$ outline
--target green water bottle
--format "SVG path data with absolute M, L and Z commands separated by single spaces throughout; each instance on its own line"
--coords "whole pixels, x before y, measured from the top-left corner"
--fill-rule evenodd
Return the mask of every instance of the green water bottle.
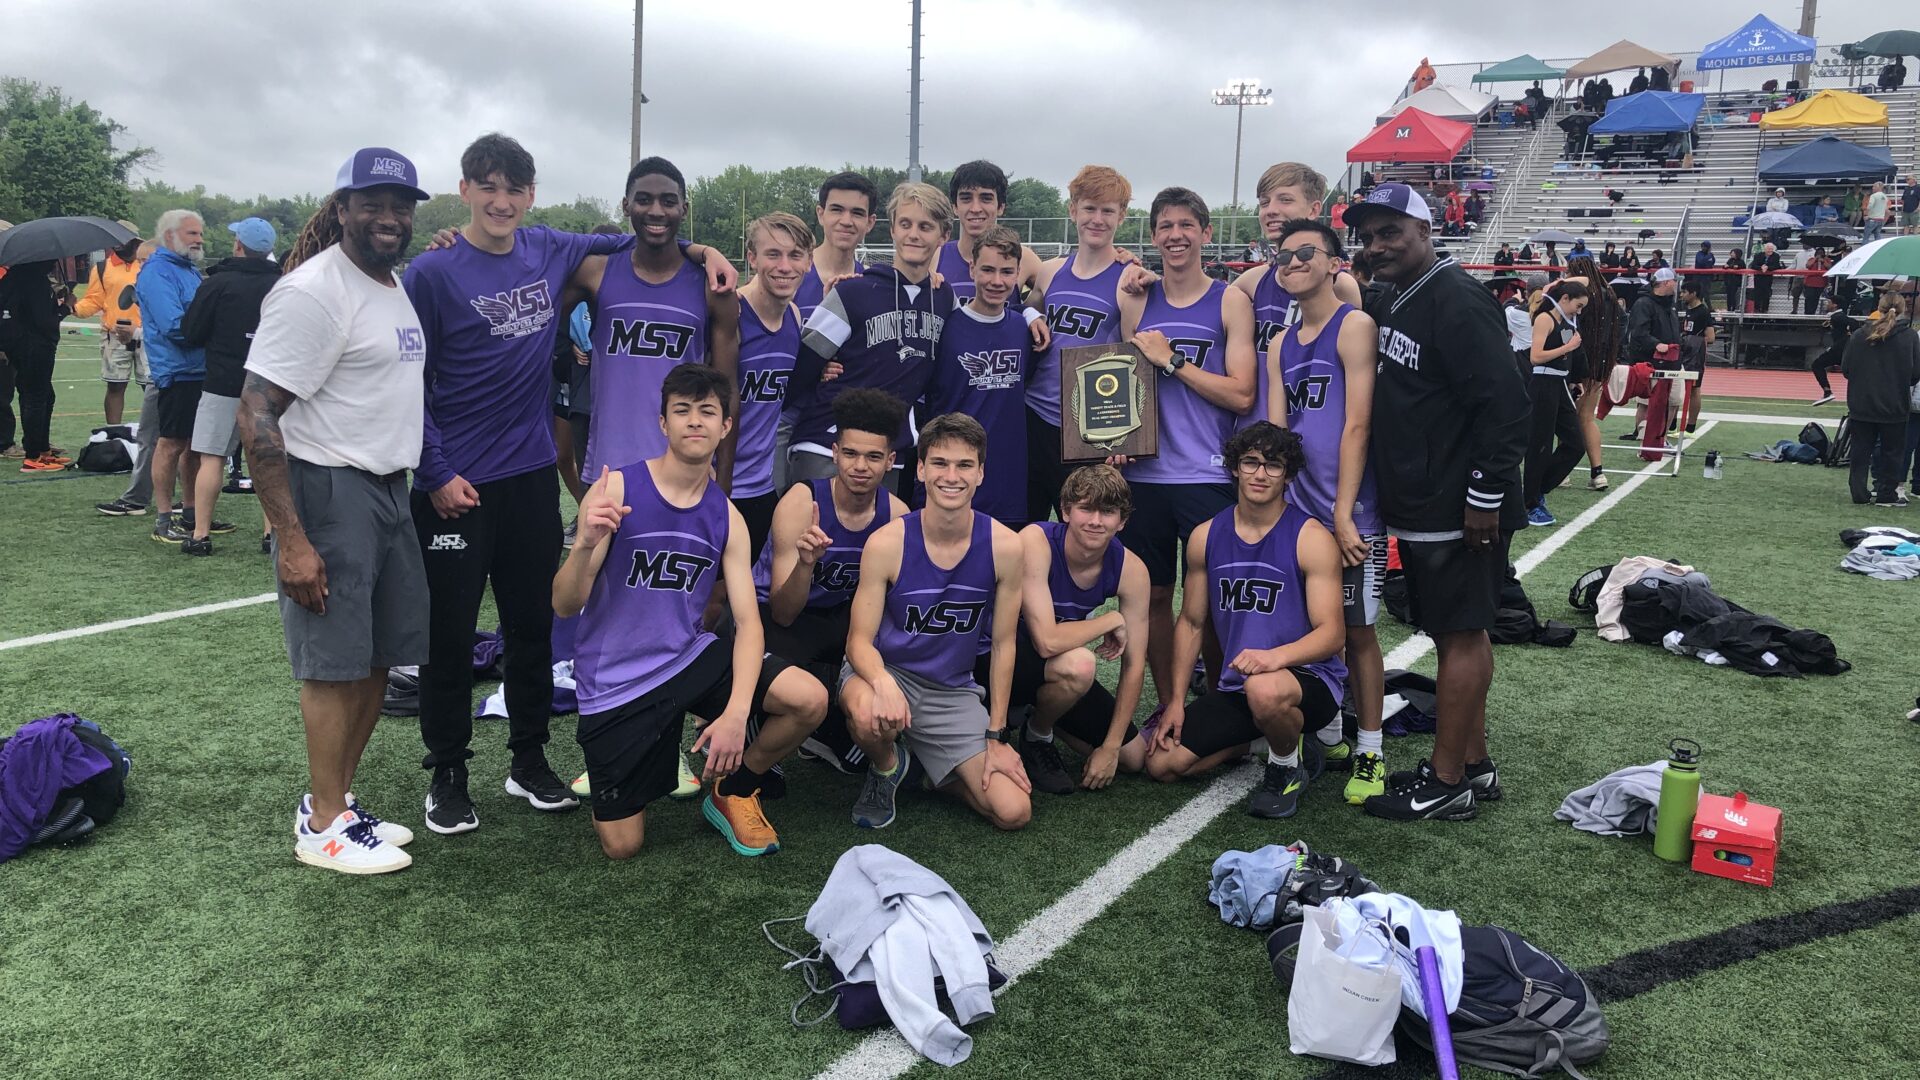
M 1692 739 L 1678 738 L 1670 742 L 1667 765 L 1662 777 L 1653 850 L 1657 856 L 1670 862 L 1684 862 L 1689 859 L 1691 830 L 1697 809 L 1701 780 L 1699 771 L 1700 745 Z

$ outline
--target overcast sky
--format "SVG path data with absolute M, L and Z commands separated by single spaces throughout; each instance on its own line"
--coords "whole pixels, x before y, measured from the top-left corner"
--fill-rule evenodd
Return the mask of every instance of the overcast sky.
M 580 0 L 565 5 L 496 0 L 403 4 L 380 0 L 306 2 L 5 0 L 0 73 L 56 84 L 127 126 L 128 138 L 158 151 L 147 176 L 241 197 L 325 191 L 346 154 L 360 145 L 390 145 L 415 159 L 431 192 L 453 189 L 464 143 L 487 129 L 515 135 L 537 157 L 540 203 L 565 202 L 580 194 L 617 199 L 628 162 L 632 3 Z M 925 0 L 923 159 L 931 168 L 989 156 L 1015 176 L 1037 176 L 1062 187 L 1081 164 L 1102 161 L 1129 175 L 1141 204 L 1159 187 L 1179 182 L 1222 204 L 1232 183 L 1234 111 L 1210 104 L 1209 90 L 1239 76 L 1258 77 L 1275 90 L 1275 106 L 1247 110 L 1241 193 L 1245 202 L 1263 165 L 1296 157 L 1332 174 L 1423 55 L 1441 62 L 1586 55 L 1624 36 L 1660 50 L 1692 50 L 1735 29 L 1758 9 L 1792 29 L 1799 22 L 1798 2 L 1509 4 L 1507 17 L 1488 22 L 1489 6 L 1377 0 L 1366 3 L 1231 0 Z M 909 7 L 907 0 L 653 0 L 646 14 L 644 151 L 672 158 L 690 178 L 742 162 L 758 167 L 906 162 Z M 1859 0 L 1828 0 L 1816 36 L 1834 44 L 1888 28 L 1893 7 Z

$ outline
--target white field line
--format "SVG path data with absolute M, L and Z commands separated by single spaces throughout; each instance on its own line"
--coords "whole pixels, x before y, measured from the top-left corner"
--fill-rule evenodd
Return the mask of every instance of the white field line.
M 70 629 L 0 641 L 0 651 L 58 642 L 130 628 L 273 602 L 277 598 L 274 592 L 248 597 L 96 624 Z
M 998 943 L 994 956 L 1007 980 L 998 993 L 1006 992 L 1025 974 L 1039 967 L 1117 898 L 1171 856 L 1221 814 L 1239 803 L 1261 774 L 1258 764 L 1248 763 L 1214 780 L 1202 792 L 1120 851 L 1094 873 Z M 814 1080 L 893 1080 L 914 1066 L 921 1059 L 891 1027 L 868 1038 L 829 1065 Z M 1516 572 L 1522 578 L 1656 474 L 1665 462 L 1650 464 L 1611 489 L 1606 496 L 1534 547 L 1516 563 Z M 1388 668 L 1407 668 L 1433 648 L 1431 639 L 1421 634 L 1402 643 L 1384 658 Z M 1697 440 L 1711 430 L 1716 421 L 1705 419 L 1691 439 Z

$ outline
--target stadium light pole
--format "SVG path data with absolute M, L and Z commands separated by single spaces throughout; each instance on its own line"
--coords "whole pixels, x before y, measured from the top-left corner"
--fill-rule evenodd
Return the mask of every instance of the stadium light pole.
M 907 177 L 909 181 L 918 182 L 924 178 L 920 155 L 921 57 L 922 33 L 922 0 L 912 0 L 911 8 L 909 154 Z
M 639 161 L 642 135 L 642 107 L 649 102 L 642 90 L 643 18 L 644 0 L 635 0 L 632 74 L 631 133 L 629 165 Z
M 1260 78 L 1240 78 L 1231 80 L 1226 87 L 1212 90 L 1212 103 L 1217 106 L 1233 106 L 1236 110 L 1236 132 L 1231 205 L 1237 209 L 1245 106 L 1270 106 L 1272 89 L 1260 87 Z

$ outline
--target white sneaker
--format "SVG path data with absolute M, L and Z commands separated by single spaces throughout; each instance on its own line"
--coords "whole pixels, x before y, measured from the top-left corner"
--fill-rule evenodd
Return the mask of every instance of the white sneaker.
M 302 823 L 295 846 L 295 858 L 302 863 L 356 875 L 382 874 L 404 869 L 412 864 L 412 858 L 397 846 L 382 841 L 370 823 L 349 809 L 337 817 L 325 831 L 315 832 Z
M 411 843 L 415 837 L 412 831 L 403 825 L 381 819 L 361 806 L 350 791 L 346 796 L 348 808 L 373 826 L 375 833 L 383 842 L 403 847 Z M 303 824 L 311 818 L 313 811 L 311 793 L 305 793 L 298 807 L 294 823 L 296 839 L 300 834 Z
M 1591 476 L 1587 485 L 1589 490 L 1598 491 L 1603 491 L 1609 489 L 1610 483 L 1605 473 L 1595 476 Z

